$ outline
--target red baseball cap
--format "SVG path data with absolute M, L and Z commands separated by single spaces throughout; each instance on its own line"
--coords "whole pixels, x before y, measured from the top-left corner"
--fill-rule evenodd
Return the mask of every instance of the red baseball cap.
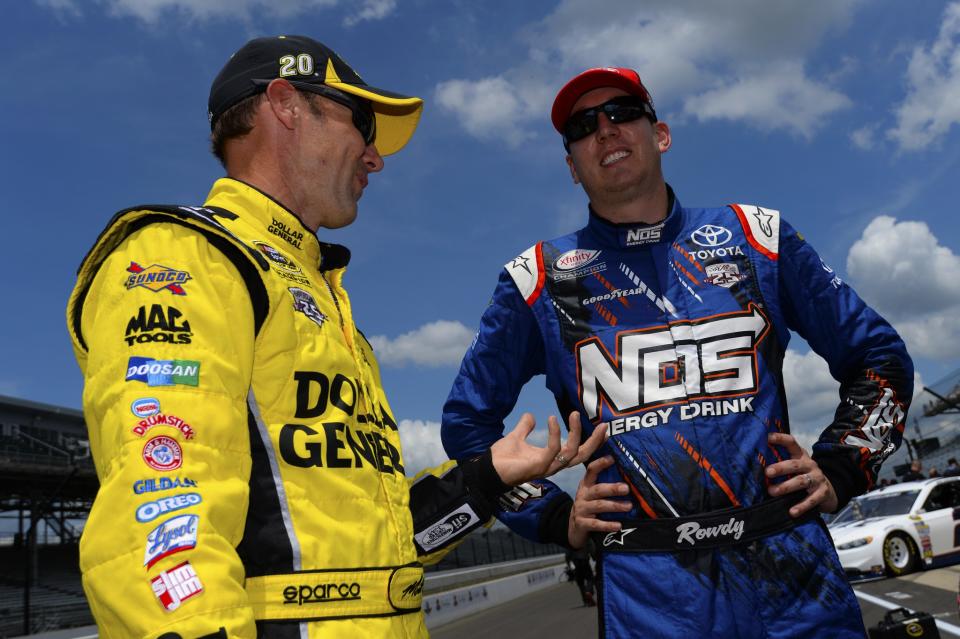
M 573 107 L 579 98 L 589 91 L 603 87 L 614 87 L 641 98 L 652 106 L 652 100 L 649 93 L 642 83 L 638 74 L 635 70 L 626 68 L 604 67 L 588 69 L 571 79 L 558 93 L 554 101 L 551 114 L 552 123 L 558 132 L 563 133 L 563 127 L 571 113 Z

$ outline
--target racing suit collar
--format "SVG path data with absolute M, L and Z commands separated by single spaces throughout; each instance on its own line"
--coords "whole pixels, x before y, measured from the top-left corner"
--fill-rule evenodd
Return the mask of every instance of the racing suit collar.
M 626 248 L 655 244 L 662 242 L 670 242 L 677 236 L 683 225 L 683 211 L 671 187 L 667 185 L 668 198 L 667 209 L 668 213 L 665 219 L 653 224 L 639 223 L 617 223 L 611 222 L 599 216 L 590 205 L 589 210 L 589 219 L 586 229 L 600 240 L 605 245 Z
M 219 207 L 251 217 L 255 223 L 276 238 L 276 249 L 298 253 L 299 258 L 326 270 L 345 267 L 349 260 L 350 252 L 346 247 L 334 244 L 321 243 L 313 232 L 308 229 L 294 213 L 265 193 L 253 186 L 234 178 L 221 178 L 215 182 L 207 198 L 206 205 Z

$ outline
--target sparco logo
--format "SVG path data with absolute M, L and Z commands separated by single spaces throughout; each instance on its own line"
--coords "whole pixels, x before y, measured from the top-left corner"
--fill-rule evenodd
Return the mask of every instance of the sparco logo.
M 744 531 L 744 521 L 731 517 L 729 522 L 720 525 L 708 527 L 703 527 L 697 522 L 689 522 L 682 524 L 676 528 L 678 535 L 676 542 L 678 544 L 686 542 L 692 545 L 696 545 L 697 541 L 705 539 L 731 536 L 735 540 L 739 540 Z
M 556 270 L 566 271 L 578 269 L 592 262 L 600 253 L 601 251 L 580 249 L 576 249 L 566 252 L 556 259 L 555 266 Z
M 361 600 L 361 586 L 355 582 L 351 583 L 324 583 L 313 585 L 302 584 L 298 586 L 288 586 L 283 590 L 284 604 L 291 604 L 300 605 L 342 601 Z
M 704 247 L 716 247 L 727 243 L 732 237 L 732 233 L 725 227 L 715 225 L 707 224 L 692 232 L 691 239 L 697 244 Z
M 129 320 L 126 329 L 125 340 L 129 346 L 151 342 L 161 342 L 177 344 L 190 344 L 192 336 L 189 321 L 185 320 L 180 321 L 183 315 L 179 310 L 171 306 L 165 307 L 158 304 L 152 304 L 149 310 L 143 306 L 139 307 L 138 313 Z
M 579 343 L 575 348 L 581 401 L 589 419 L 597 419 L 605 402 L 615 414 L 624 414 L 677 400 L 749 395 L 757 391 L 757 347 L 769 331 L 769 323 L 759 308 L 751 304 L 749 309 L 698 320 L 683 320 L 663 325 L 617 333 L 613 356 L 605 344 L 596 336 Z

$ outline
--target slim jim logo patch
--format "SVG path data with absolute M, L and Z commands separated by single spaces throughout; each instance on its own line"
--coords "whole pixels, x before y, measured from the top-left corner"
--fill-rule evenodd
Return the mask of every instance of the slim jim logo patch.
M 126 270 L 131 274 L 127 279 L 125 285 L 127 290 L 140 287 L 156 292 L 166 289 L 175 295 L 186 295 L 183 285 L 193 277 L 187 272 L 174 269 L 161 265 L 153 264 L 145 268 L 137 263 L 132 261 Z

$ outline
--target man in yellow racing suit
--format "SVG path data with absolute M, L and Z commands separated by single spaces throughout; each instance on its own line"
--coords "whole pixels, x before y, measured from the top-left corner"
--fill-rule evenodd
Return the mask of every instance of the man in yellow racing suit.
M 425 637 L 421 602 L 424 563 L 435 561 L 472 530 L 489 522 L 497 496 L 512 485 L 553 472 L 590 454 L 574 431 L 561 451 L 555 419 L 549 447 L 540 449 L 524 443 L 532 424 L 521 422 L 509 443 L 457 466 L 452 462 L 407 479 L 397 424 L 386 398 L 372 349 L 354 323 L 342 280 L 350 253 L 345 247 L 317 241 L 315 230 L 349 225 L 369 174 L 383 169 L 382 155 L 398 151 L 414 132 L 422 101 L 369 87 L 332 51 L 310 38 L 290 36 L 252 40 L 231 58 L 212 86 L 210 104 L 214 147 L 231 177 L 216 181 L 203 207 L 144 205 L 117 213 L 84 260 L 68 308 L 68 324 L 85 382 L 83 404 L 101 487 L 80 542 L 82 579 L 102 638 L 210 638 Z

